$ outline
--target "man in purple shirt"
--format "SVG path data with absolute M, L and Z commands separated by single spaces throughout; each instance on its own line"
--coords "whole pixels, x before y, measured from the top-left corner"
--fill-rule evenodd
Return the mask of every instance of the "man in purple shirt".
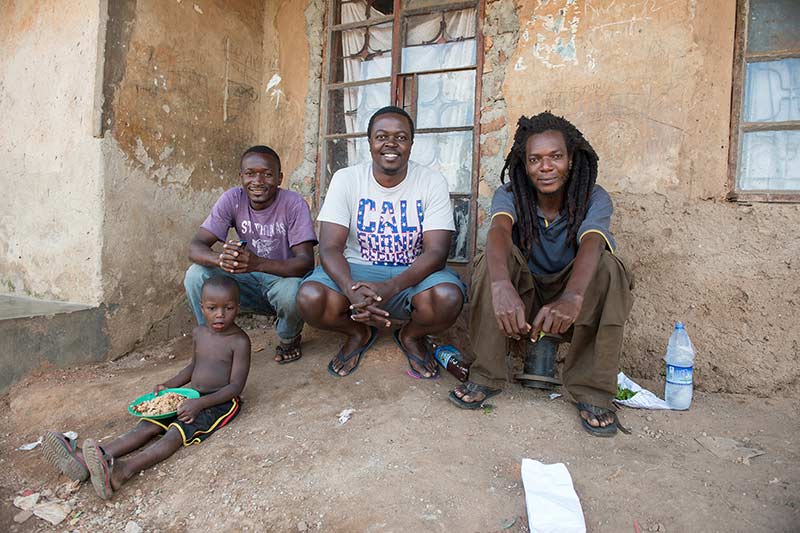
M 295 361 L 301 357 L 300 344 L 303 322 L 296 308 L 295 299 L 302 277 L 314 268 L 313 249 L 317 242 L 309 207 L 300 194 L 279 187 L 283 178 L 280 159 L 276 152 L 267 146 L 254 146 L 245 151 L 240 161 L 240 175 L 243 185 L 228 190 L 220 197 L 190 243 L 189 258 L 193 263 L 187 271 L 184 282 L 187 296 L 198 323 L 204 324 L 200 298 L 202 285 L 209 277 L 222 274 L 234 278 L 240 286 L 242 308 L 277 316 L 276 330 L 281 342 L 276 348 L 275 361 L 281 364 Z M 239 238 L 226 242 L 229 228 L 234 229 Z M 211 249 L 217 241 L 224 242 L 221 253 Z

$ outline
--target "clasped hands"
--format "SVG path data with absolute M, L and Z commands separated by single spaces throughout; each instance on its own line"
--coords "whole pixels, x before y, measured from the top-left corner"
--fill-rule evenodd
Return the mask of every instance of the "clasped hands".
M 524 336 L 529 336 L 534 343 L 538 339 L 540 332 L 554 334 L 563 334 L 570 328 L 577 318 L 583 303 L 583 296 L 573 293 L 565 292 L 556 300 L 541 307 L 530 325 L 527 321 L 525 306 L 516 290 L 509 280 L 493 282 L 491 288 L 493 306 L 498 327 L 505 336 L 518 340 Z
M 351 303 L 349 307 L 352 320 L 369 325 L 388 328 L 392 326 L 389 317 L 389 312 L 382 308 L 398 291 L 392 280 L 385 282 L 371 282 L 359 281 L 354 283 L 347 292 L 346 296 Z
M 232 240 L 224 243 L 222 252 L 219 256 L 219 267 L 227 272 L 236 274 L 247 273 L 257 271 L 255 257 L 241 241 Z

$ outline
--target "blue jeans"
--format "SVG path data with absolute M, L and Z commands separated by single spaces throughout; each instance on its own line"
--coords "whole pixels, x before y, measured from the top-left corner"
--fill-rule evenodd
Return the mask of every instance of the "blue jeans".
M 193 312 L 199 325 L 204 325 L 205 321 L 201 309 L 201 292 L 203 284 L 210 276 L 221 275 L 232 278 L 238 283 L 240 290 L 240 306 L 245 310 L 261 314 L 277 315 L 276 332 L 282 341 L 288 342 L 300 334 L 304 325 L 296 307 L 296 295 L 302 279 L 297 277 L 282 277 L 266 273 L 257 272 L 242 274 L 231 274 L 217 267 L 213 268 L 192 264 L 186 272 L 184 283 L 186 294 Z

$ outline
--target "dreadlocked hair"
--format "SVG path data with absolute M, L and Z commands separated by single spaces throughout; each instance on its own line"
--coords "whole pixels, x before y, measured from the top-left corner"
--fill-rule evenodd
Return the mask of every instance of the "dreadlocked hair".
M 501 182 L 505 183 L 508 176 L 515 201 L 517 222 L 514 233 L 514 241 L 526 257 L 530 256 L 534 244 L 540 244 L 538 221 L 536 213 L 537 192 L 527 174 L 526 167 L 526 145 L 530 136 L 552 130 L 561 132 L 564 138 L 571 164 L 567 179 L 565 205 L 568 218 L 568 242 L 574 245 L 578 230 L 585 217 L 590 197 L 597 177 L 598 157 L 593 148 L 574 125 L 562 117 L 556 116 L 547 111 L 529 118 L 524 116 L 519 119 L 514 138 L 514 143 L 506 159 L 501 174 Z

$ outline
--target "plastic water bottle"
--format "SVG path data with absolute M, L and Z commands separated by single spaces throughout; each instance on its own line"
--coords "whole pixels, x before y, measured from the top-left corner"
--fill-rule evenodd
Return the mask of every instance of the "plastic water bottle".
M 665 358 L 666 368 L 665 400 L 672 409 L 679 410 L 685 410 L 689 408 L 692 400 L 694 350 L 683 323 L 677 322 L 669 340 Z

